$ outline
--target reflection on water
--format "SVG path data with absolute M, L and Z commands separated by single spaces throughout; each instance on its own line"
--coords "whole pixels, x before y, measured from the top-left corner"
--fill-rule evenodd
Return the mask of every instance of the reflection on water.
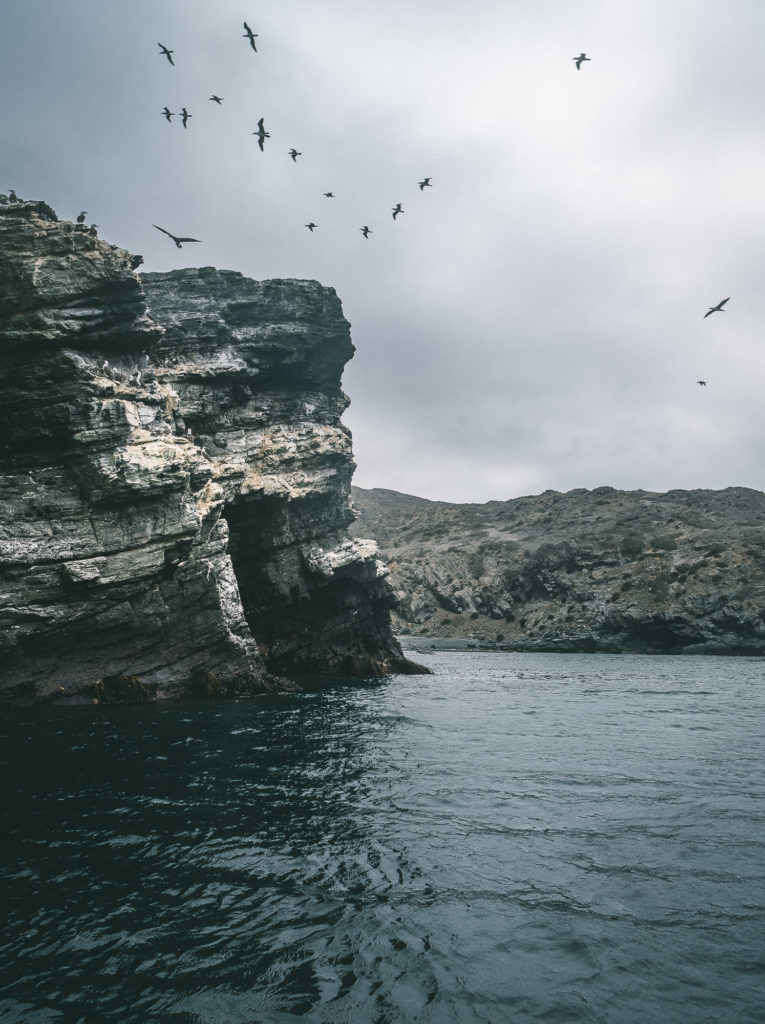
M 763 795 L 763 661 L 726 659 L 435 653 L 424 657 L 436 673 L 232 705 L 75 709 L 9 715 L 0 726 L 0 748 L 9 824 L 2 848 L 5 923 L 0 940 L 0 1022 L 266 1024 L 302 1017 L 309 1022 L 498 1022 L 530 1020 L 605 1022 L 751 1022 L 761 1019 L 764 854 Z

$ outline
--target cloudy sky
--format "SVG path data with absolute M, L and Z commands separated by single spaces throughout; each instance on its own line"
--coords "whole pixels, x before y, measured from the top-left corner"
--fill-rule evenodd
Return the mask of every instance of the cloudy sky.
M 85 208 L 105 239 L 144 255 L 146 270 L 210 264 L 256 277 L 316 278 L 339 292 L 357 351 L 344 376 L 357 463 L 356 482 L 451 501 L 476 501 L 607 484 L 622 488 L 762 487 L 765 441 L 762 425 L 765 348 L 765 3 L 748 0 L 294 0 L 2 0 L 0 46 L 0 188 L 47 201 L 66 220 Z M 151 224 L 204 240 L 180 251 Z M 192 113 L 187 129 L 160 116 L 163 106 Z M 253 135 L 261 115 L 271 135 L 262 154 Z M 258 35 L 256 54 L 242 36 L 244 19 Z M 706 309 L 728 295 L 727 311 L 702 319 Z M 578 72 L 571 58 L 583 50 L 592 58 Z M 159 53 L 158 41 L 174 50 L 175 68 Z M 400 201 L 405 211 L 394 223 L 390 209 Z M 421 192 L 416 183 L 426 175 L 434 186 Z M 293 146 L 303 154 L 294 164 L 286 152 Z

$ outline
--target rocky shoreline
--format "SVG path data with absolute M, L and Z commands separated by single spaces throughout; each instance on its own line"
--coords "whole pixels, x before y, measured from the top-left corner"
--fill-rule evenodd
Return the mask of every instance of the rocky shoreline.
M 403 637 L 461 639 L 484 649 L 551 652 L 609 652 L 765 655 L 765 493 L 745 488 L 667 492 L 621 491 L 609 487 L 556 492 L 472 506 L 435 502 L 383 489 L 367 490 L 354 487 L 351 494 L 361 517 L 353 529 L 376 538 L 389 567 L 397 601 L 393 614 L 394 629 Z

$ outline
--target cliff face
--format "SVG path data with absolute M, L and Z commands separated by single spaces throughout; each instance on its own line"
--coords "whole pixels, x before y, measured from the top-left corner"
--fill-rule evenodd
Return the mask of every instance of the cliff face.
M 348 494 L 353 467 L 350 436 L 339 420 L 348 401 L 339 389 L 341 370 L 354 349 L 334 291 L 305 281 L 255 282 L 213 269 L 135 276 L 140 259 L 55 216 L 44 203 L 0 205 L 0 699 L 8 703 L 95 692 L 107 696 L 121 685 L 140 697 L 258 691 L 274 685 L 270 672 L 371 673 L 411 670 L 389 630 L 391 592 L 373 542 L 350 539 Z
M 378 539 L 398 597 L 393 621 L 401 634 L 464 638 L 518 650 L 674 653 L 765 654 L 765 494 L 742 487 L 716 491 L 626 492 L 604 487 L 469 505 L 434 502 L 390 491 L 353 489 L 353 499 L 362 514 L 354 528 Z

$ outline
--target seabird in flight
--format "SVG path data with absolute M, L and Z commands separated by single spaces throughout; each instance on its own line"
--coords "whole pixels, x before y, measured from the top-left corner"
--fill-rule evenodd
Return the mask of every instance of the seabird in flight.
M 254 34 L 246 22 L 243 22 L 243 26 L 245 29 L 244 37 L 248 38 L 251 46 L 256 53 L 257 51 L 255 40 L 258 34 Z
M 169 49 L 161 43 L 158 43 L 161 53 L 166 56 L 170 64 L 174 66 L 174 62 L 171 55 L 175 52 Z
M 313 222 L 309 223 L 305 225 L 312 233 L 314 229 L 315 228 L 319 226 Z
M 179 237 L 174 235 L 165 229 L 153 224 L 154 227 L 172 238 L 178 248 L 182 248 L 181 242 L 201 242 L 197 239 L 188 237 Z
M 710 307 L 707 313 L 705 313 L 703 318 L 707 317 L 714 312 L 721 311 L 725 311 L 722 307 L 729 301 L 730 297 L 728 297 L 720 301 L 716 306 Z
M 267 132 L 264 127 L 264 119 L 262 116 L 258 122 L 258 131 L 251 133 L 258 136 L 258 144 L 261 151 L 264 151 L 264 140 L 270 137 L 270 133 Z
M 171 122 L 171 118 L 176 115 L 168 110 L 170 109 L 166 105 L 162 111 L 163 116 L 167 119 L 170 124 Z
M 418 182 L 419 187 L 422 192 L 425 187 L 432 187 L 430 177 L 425 177 L 422 181 Z
M 302 153 L 293 148 L 288 151 L 294 163 L 296 161 L 298 156 L 302 156 Z
M 210 102 L 211 101 L 212 101 L 216 102 L 219 106 L 222 102 L 223 98 L 218 96 L 214 94 L 209 97 Z
M 398 214 L 404 212 L 401 204 L 399 201 L 393 209 L 392 214 L 394 221 L 398 215 Z
M 359 229 L 361 231 L 365 238 L 368 238 L 372 231 L 369 227 L 366 225 Z
M 701 386 L 706 386 L 707 384 L 708 383 L 704 380 L 699 379 L 696 383 Z
M 182 107 L 181 112 L 181 116 L 184 129 L 187 127 L 187 121 L 192 115 L 188 113 L 185 107 Z
M 581 64 L 585 61 L 590 61 L 591 59 L 586 56 L 585 53 L 581 53 L 578 57 L 572 58 L 576 63 L 577 70 L 580 70 Z
M 330 191 L 331 192 L 327 192 L 323 193 L 324 196 L 328 198 L 335 198 L 334 193 Z

